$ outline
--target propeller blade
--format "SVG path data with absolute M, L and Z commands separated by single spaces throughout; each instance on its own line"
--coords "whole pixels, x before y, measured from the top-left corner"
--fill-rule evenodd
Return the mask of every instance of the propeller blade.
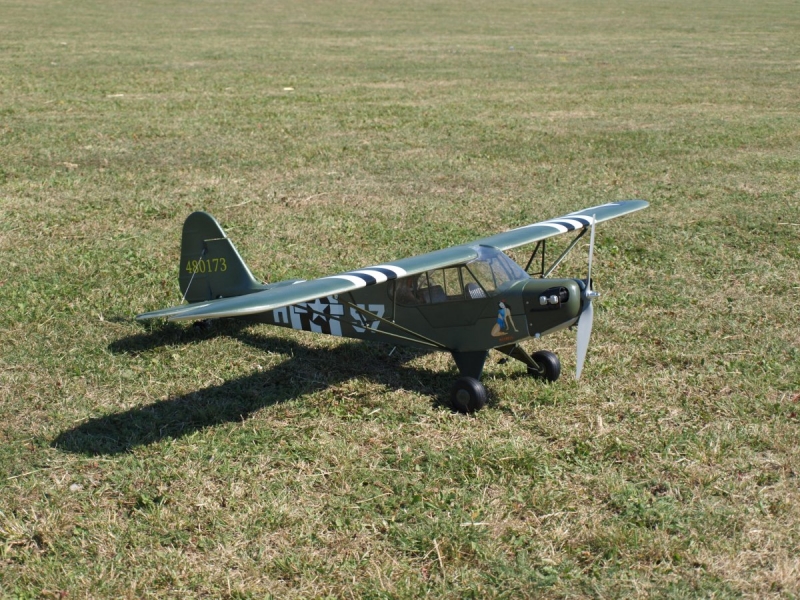
M 593 300 L 599 295 L 591 290 L 591 277 L 594 245 L 595 241 L 595 215 L 593 215 L 591 224 L 590 243 L 588 258 L 588 270 L 586 284 L 586 289 L 584 293 L 585 305 L 578 322 L 576 351 L 577 355 L 575 380 L 579 380 L 584 364 L 588 349 L 589 342 L 593 325 Z
M 588 349 L 589 342 L 593 325 L 593 302 L 588 298 L 586 305 L 579 318 L 577 329 L 577 339 L 576 350 L 577 354 L 575 379 L 578 380 L 581 374 Z

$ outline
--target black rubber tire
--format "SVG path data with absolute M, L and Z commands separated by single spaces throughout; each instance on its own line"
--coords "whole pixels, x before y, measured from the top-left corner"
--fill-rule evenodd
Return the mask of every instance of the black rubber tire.
M 544 375 L 529 367 L 528 374 L 536 378 L 543 379 L 550 382 L 554 382 L 559 378 L 561 371 L 561 364 L 556 354 L 545 350 L 535 352 L 531 358 L 539 365 L 544 372 Z
M 200 331 L 205 331 L 203 332 L 210 331 L 213 327 L 213 319 L 206 319 L 194 321 L 191 325 L 195 330 Z
M 469 414 L 477 411 L 485 406 L 488 398 L 488 394 L 484 385 L 477 379 L 470 377 L 461 377 L 456 381 L 451 389 L 451 404 L 453 409 L 460 413 Z

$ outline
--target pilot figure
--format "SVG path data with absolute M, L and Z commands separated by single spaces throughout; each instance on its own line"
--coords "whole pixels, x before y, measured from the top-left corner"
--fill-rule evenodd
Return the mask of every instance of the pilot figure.
M 418 277 L 411 276 L 398 281 L 395 296 L 396 301 L 401 304 L 410 305 L 420 304 L 420 300 L 417 291 L 417 285 Z

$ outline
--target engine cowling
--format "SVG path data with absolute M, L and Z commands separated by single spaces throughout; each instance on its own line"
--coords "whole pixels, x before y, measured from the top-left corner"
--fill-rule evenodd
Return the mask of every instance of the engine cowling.
M 584 295 L 585 284 L 582 280 L 574 279 L 532 279 L 526 283 L 523 292 L 526 316 L 530 335 L 537 337 L 563 329 L 575 324 L 581 314 Z

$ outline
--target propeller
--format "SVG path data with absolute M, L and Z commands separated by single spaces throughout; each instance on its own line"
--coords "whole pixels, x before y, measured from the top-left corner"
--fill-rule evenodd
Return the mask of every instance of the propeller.
M 592 216 L 589 253 L 588 258 L 588 272 L 585 292 L 584 297 L 585 301 L 584 308 L 579 317 L 577 326 L 576 363 L 576 369 L 575 380 L 579 379 L 582 371 L 588 349 L 593 323 L 593 300 L 600 295 L 591 289 L 591 276 L 594 244 L 595 238 L 595 215 Z

